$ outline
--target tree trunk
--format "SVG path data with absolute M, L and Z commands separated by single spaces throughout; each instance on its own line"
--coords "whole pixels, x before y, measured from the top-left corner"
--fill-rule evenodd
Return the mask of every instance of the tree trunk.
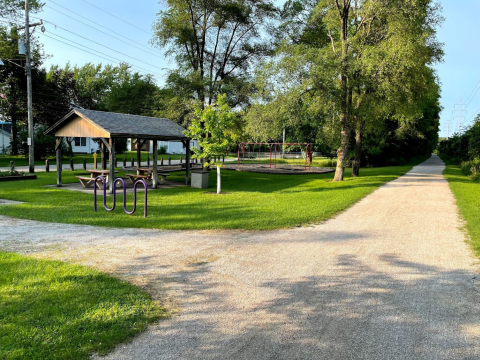
M 340 109 L 341 141 L 341 145 L 337 152 L 337 165 L 333 181 L 343 181 L 345 167 L 344 162 L 347 156 L 351 132 L 349 120 L 350 113 L 349 108 L 351 101 L 351 95 L 349 94 L 348 77 L 348 46 L 347 41 L 348 31 L 349 6 L 344 5 L 343 9 L 338 8 L 341 18 L 341 26 L 342 58 L 340 72 L 340 86 L 341 90 Z
M 352 177 L 358 177 L 359 175 L 359 171 L 361 163 L 361 159 L 362 137 L 362 126 L 360 122 L 360 120 L 357 124 L 355 137 L 356 141 L 355 158 L 355 159 L 352 166 Z
M 335 174 L 333 181 L 343 181 L 345 167 L 344 163 L 348 153 L 348 150 L 351 130 L 345 125 L 347 124 L 342 124 L 341 135 L 341 143 L 340 147 L 337 152 L 337 164 Z

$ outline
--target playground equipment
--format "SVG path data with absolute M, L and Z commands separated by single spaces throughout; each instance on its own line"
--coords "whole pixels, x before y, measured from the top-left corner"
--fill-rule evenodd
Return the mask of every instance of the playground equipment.
M 240 153 L 242 153 L 242 165 L 246 164 L 245 163 L 245 145 L 262 145 L 269 146 L 270 150 L 270 168 L 272 168 L 272 155 L 274 158 L 274 168 L 276 168 L 277 152 L 277 147 L 280 146 L 283 148 L 286 146 L 305 146 L 305 172 L 307 169 L 307 162 L 309 171 L 310 170 L 312 159 L 312 151 L 311 147 L 309 143 L 257 143 L 243 142 L 238 145 L 238 150 L 237 165 L 240 165 Z
M 137 199 L 137 185 L 140 183 L 144 185 L 145 192 L 144 199 L 144 217 L 147 218 L 147 183 L 143 180 L 137 180 L 134 184 L 134 196 L 133 209 L 130 213 L 126 207 L 126 186 L 125 182 L 122 178 L 118 178 L 114 180 L 113 187 L 113 204 L 112 208 L 108 208 L 106 204 L 106 181 L 104 177 L 100 176 L 95 178 L 94 195 L 94 211 L 97 212 L 97 188 L 96 184 L 97 180 L 101 180 L 103 183 L 103 202 L 104 208 L 108 211 L 113 211 L 116 206 L 116 184 L 119 180 L 123 186 L 123 207 L 125 212 L 130 215 L 135 213 L 136 209 Z

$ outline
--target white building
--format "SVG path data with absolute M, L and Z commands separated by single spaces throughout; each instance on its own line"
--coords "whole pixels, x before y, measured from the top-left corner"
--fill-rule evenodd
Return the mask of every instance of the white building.
M 10 125 L 5 124 L 1 124 L 3 125 L 0 125 L 0 154 L 6 153 L 7 149 L 7 148 L 10 144 L 11 133 L 11 129 Z
M 99 148 L 98 144 L 93 141 L 92 138 L 84 137 L 75 137 L 73 142 L 72 143 L 72 149 L 74 153 L 84 153 L 88 154 L 95 153 Z
M 72 143 L 72 149 L 74 153 L 87 153 L 85 154 L 95 153 L 99 149 L 99 145 L 92 140 L 92 138 L 82 137 L 76 137 Z M 183 146 L 182 142 L 172 141 L 157 141 L 158 147 L 166 147 L 166 154 L 186 154 L 186 150 Z M 132 144 L 131 139 L 127 139 L 127 151 L 135 151 L 135 147 Z M 192 140 L 190 143 L 190 147 L 199 148 L 198 144 L 196 140 Z M 149 152 L 152 153 L 153 151 L 153 143 L 154 142 L 150 141 L 149 148 Z
M 186 150 L 183 146 L 182 142 L 178 141 L 157 141 L 158 148 L 165 147 L 166 153 L 171 155 L 180 154 L 186 154 Z M 131 139 L 127 139 L 127 151 L 134 151 L 135 149 L 134 144 L 132 147 L 132 143 Z M 190 140 L 190 148 L 200 148 L 196 140 Z M 153 143 L 154 142 L 150 141 L 149 148 L 149 152 L 153 153 Z

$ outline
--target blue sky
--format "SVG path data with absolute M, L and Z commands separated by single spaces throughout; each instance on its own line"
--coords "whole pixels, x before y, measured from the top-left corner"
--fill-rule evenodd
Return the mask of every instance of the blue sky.
M 63 66 L 69 61 L 73 65 L 82 65 L 88 62 L 99 63 L 119 63 L 115 60 L 109 60 L 74 48 L 58 41 L 66 41 L 59 36 L 86 46 L 122 61 L 128 62 L 135 67 L 133 69 L 142 73 L 154 73 L 159 84 L 163 84 L 165 71 L 171 64 L 164 56 L 161 50 L 152 48 L 149 44 L 151 38 L 152 26 L 157 14 L 161 9 L 159 2 L 154 0 L 121 1 L 107 0 L 98 1 L 94 0 L 46 0 L 44 11 L 36 16 L 45 20 L 45 36 L 40 34 L 46 53 L 53 56 L 45 64 L 48 68 L 52 64 Z M 480 91 L 474 96 L 470 96 L 480 79 L 480 69 L 477 58 L 480 51 L 480 38 L 477 34 L 478 21 L 477 17 L 480 10 L 480 0 L 442 0 L 444 21 L 438 33 L 439 40 L 445 44 L 445 55 L 444 62 L 435 66 L 442 84 L 442 93 L 441 104 L 444 109 L 441 115 L 441 127 L 440 136 L 447 136 L 447 122 L 451 119 L 450 135 L 455 128 L 458 112 L 454 112 L 455 116 L 452 120 L 452 111 L 459 108 L 456 104 L 469 100 L 467 107 L 463 106 L 467 111 L 463 112 L 462 125 L 470 124 L 474 115 L 480 112 Z M 103 9 L 135 26 L 130 25 L 103 12 L 97 8 Z M 112 37 L 93 29 L 96 28 L 119 39 Z M 59 40 L 50 39 L 47 36 L 55 37 Z M 117 34 L 111 32 L 105 28 L 114 30 Z M 88 39 L 80 38 L 75 34 L 83 36 Z M 277 5 L 285 1 L 278 0 Z M 66 8 L 78 14 L 72 13 L 64 8 Z M 96 21 L 96 25 L 88 20 Z M 89 39 L 98 43 L 92 43 Z M 69 33 L 65 29 L 74 33 Z M 135 41 L 130 41 L 126 37 Z

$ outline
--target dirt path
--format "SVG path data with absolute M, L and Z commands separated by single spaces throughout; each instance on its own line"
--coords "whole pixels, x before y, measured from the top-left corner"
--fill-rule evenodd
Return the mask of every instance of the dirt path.
M 3 249 L 90 265 L 140 285 L 179 311 L 173 318 L 153 326 L 130 344 L 122 345 L 105 359 L 382 359 L 480 359 L 480 290 L 477 284 L 479 264 L 465 243 L 452 193 L 442 175 L 443 163 L 435 156 L 402 177 L 382 187 L 340 215 L 318 226 L 265 232 L 219 231 L 191 232 L 101 228 L 71 225 L 51 224 L 0 217 L 0 244 Z

